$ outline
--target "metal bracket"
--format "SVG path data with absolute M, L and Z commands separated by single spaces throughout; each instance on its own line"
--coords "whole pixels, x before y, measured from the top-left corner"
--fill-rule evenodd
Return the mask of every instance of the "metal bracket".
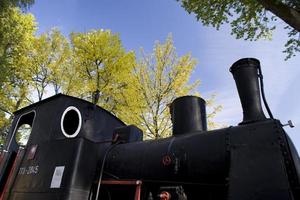
M 290 120 L 288 120 L 287 124 L 282 124 L 282 127 L 287 126 L 291 127 L 289 128 L 294 128 L 295 127 L 292 121 Z

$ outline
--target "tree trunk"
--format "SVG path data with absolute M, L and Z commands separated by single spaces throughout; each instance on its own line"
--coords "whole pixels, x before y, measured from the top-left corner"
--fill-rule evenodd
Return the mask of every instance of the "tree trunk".
M 300 13 L 299 11 L 284 4 L 276 0 L 258 0 L 258 1 L 264 8 L 280 18 L 289 25 L 293 28 L 299 32 L 300 32 Z

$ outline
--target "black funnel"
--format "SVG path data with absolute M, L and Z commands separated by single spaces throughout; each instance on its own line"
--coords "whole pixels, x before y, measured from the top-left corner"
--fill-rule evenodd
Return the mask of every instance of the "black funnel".
M 193 96 L 184 96 L 178 98 L 174 100 L 170 106 L 170 110 L 173 126 L 173 135 L 181 135 L 189 132 L 198 131 L 206 131 L 207 129 L 206 112 L 206 104 L 205 100 L 199 97 Z
M 258 70 L 260 66 L 259 60 L 252 58 L 243 58 L 234 63 L 230 68 L 230 72 L 232 73 L 235 80 L 240 99 L 243 111 L 243 121 L 239 124 L 244 124 L 262 120 L 265 120 L 266 118 L 263 112 L 261 104 L 258 77 Z

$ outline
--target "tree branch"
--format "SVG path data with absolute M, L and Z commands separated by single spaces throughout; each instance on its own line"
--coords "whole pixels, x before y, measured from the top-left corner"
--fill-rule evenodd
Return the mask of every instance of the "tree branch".
M 300 15 L 299 11 L 284 4 L 276 0 L 258 0 L 258 1 L 264 8 L 280 18 L 289 25 L 295 29 L 299 32 L 300 32 Z
M 0 106 L 0 111 L 2 111 L 10 115 L 12 115 L 12 113 L 5 109 L 1 107 Z

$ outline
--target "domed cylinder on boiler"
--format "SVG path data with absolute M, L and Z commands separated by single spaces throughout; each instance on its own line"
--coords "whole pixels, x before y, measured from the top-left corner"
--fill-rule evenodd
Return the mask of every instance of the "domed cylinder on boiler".
M 174 100 L 170 106 L 170 110 L 173 126 L 173 135 L 181 135 L 189 132 L 198 131 L 206 131 L 207 129 L 206 110 L 206 104 L 205 100 L 199 97 L 193 96 L 184 96 L 178 98 Z
M 258 78 L 258 69 L 260 66 L 260 61 L 254 58 L 244 58 L 237 61 L 231 66 L 230 71 L 232 73 L 235 80 L 240 99 L 243 111 L 243 121 L 239 124 L 244 124 L 262 120 L 265 120 L 266 118 L 263 112 L 261 104 L 259 85 Z

